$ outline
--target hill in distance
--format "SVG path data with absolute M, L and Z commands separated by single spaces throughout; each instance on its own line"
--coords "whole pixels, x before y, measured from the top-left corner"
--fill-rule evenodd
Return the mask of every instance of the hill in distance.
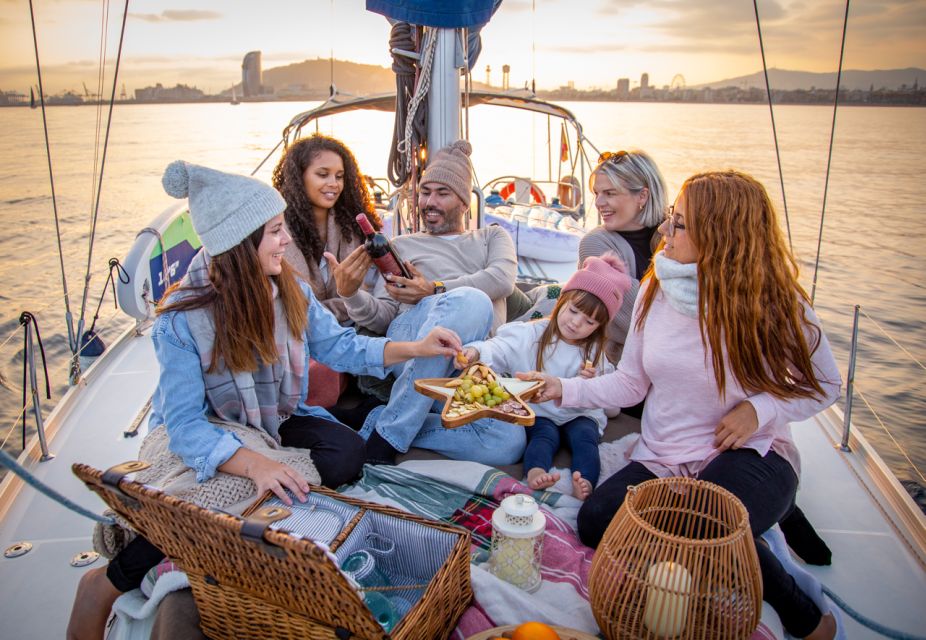
M 284 91 L 290 88 L 327 94 L 332 77 L 332 64 L 330 59 L 318 58 L 284 66 L 265 69 L 262 74 L 262 85 L 272 86 L 276 92 Z M 334 59 L 333 68 L 334 83 L 340 92 L 359 95 L 395 91 L 395 77 L 391 69 L 384 67 Z
M 265 86 L 272 86 L 276 93 L 297 92 L 312 92 L 327 96 L 332 74 L 332 64 L 329 59 L 317 58 L 279 67 L 264 69 L 261 80 Z M 333 68 L 334 83 L 340 92 L 358 95 L 373 94 L 395 90 L 395 77 L 391 68 L 334 59 Z M 845 70 L 842 75 L 841 86 L 846 89 L 899 89 L 903 84 L 911 88 L 916 81 L 926 84 L 926 69 L 912 67 L 904 69 L 878 70 Z M 771 68 L 769 72 L 769 80 L 773 90 L 828 89 L 835 87 L 836 72 L 819 73 Z M 765 88 L 765 82 L 762 71 L 751 74 L 698 85 L 692 88 L 709 87 L 715 89 L 733 86 L 741 88 Z M 486 87 L 482 83 L 474 82 L 475 87 Z
M 298 92 L 311 92 L 327 96 L 332 78 L 332 63 L 330 59 L 319 58 L 262 70 L 262 85 L 274 88 L 275 93 Z M 333 60 L 333 81 L 340 93 L 364 95 L 395 91 L 395 75 L 391 68 L 359 63 L 343 60 Z M 473 82 L 475 87 L 484 87 L 483 83 Z
M 911 88 L 915 82 L 926 83 L 926 69 L 912 67 L 903 69 L 879 70 L 843 70 L 840 87 L 850 90 L 886 89 L 897 90 L 903 85 Z M 834 89 L 836 82 L 836 72 L 819 73 L 771 68 L 768 72 L 771 89 L 785 90 Z M 708 88 L 716 89 L 733 86 L 741 88 L 765 88 L 765 80 L 762 71 L 751 74 L 698 85 L 693 88 Z

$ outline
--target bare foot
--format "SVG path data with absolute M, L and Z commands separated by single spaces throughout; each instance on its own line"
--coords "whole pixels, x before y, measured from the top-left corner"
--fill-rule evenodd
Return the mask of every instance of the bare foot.
M 582 477 L 580 471 L 574 471 L 572 475 L 573 493 L 574 497 L 580 500 L 585 500 L 592 492 L 593 488 L 590 482 L 586 479 Z
M 557 472 L 550 473 L 541 468 L 533 468 L 528 471 L 527 478 L 528 484 L 531 489 L 536 490 L 546 489 L 554 485 L 560 478 L 560 474 Z
M 69 640 L 98 640 L 104 637 L 105 627 L 112 605 L 116 599 L 121 594 L 110 581 L 106 574 L 106 566 L 89 570 L 81 577 L 69 621 L 66 635 Z
M 837 631 L 837 627 L 835 619 L 832 613 L 827 613 L 822 616 L 820 621 L 815 629 L 809 635 L 805 637 L 808 640 L 832 640 L 835 636 Z

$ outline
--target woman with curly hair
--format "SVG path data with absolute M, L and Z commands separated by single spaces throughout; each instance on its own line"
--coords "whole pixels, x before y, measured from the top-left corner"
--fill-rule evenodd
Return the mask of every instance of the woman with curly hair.
M 602 408 L 631 405 L 646 397 L 639 440 L 630 456 L 631 462 L 601 484 L 579 510 L 579 538 L 596 547 L 631 486 L 656 477 L 687 476 L 715 482 L 740 498 L 748 512 L 762 571 L 764 598 L 776 609 L 786 630 L 795 638 L 833 638 L 836 631 L 834 616 L 823 613 L 758 537 L 793 510 L 799 475 L 799 457 L 788 423 L 806 420 L 837 400 L 841 375 L 805 291 L 797 282 L 797 265 L 780 230 L 776 213 L 764 187 L 752 177 L 735 171 L 701 173 L 688 179 L 659 229 L 664 238 L 664 249 L 656 254 L 643 282 L 633 310 L 634 321 L 616 372 L 601 377 L 561 379 L 536 372 L 519 375 L 546 382 L 536 402 L 561 398 L 561 406 Z
M 340 262 L 365 240 L 355 220 L 356 214 L 365 213 L 376 229 L 381 229 L 381 221 L 375 210 L 363 176 L 351 151 L 341 142 L 329 136 L 315 134 L 299 140 L 288 148 L 274 170 L 272 184 L 283 196 L 287 204 L 284 217 L 295 242 L 288 247 L 285 257 L 299 275 L 311 286 L 316 297 L 343 323 L 349 319 L 337 292 L 334 279 L 324 254 L 329 253 Z

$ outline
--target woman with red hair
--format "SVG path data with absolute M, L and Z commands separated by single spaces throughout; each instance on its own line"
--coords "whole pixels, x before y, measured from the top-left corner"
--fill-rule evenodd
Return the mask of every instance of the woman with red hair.
M 560 399 L 563 407 L 626 407 L 646 398 L 641 424 L 641 437 L 631 455 L 631 463 L 603 482 L 583 505 L 578 516 L 579 535 L 586 544 L 596 547 L 631 486 L 655 477 L 688 476 L 711 481 L 729 490 L 745 504 L 754 536 L 759 536 L 793 510 L 799 475 L 799 457 L 788 424 L 811 417 L 837 400 L 840 387 L 840 374 L 808 297 L 797 281 L 797 265 L 780 230 L 775 210 L 764 187 L 752 177 L 735 171 L 701 173 L 688 179 L 659 229 L 665 240 L 645 277 L 633 311 L 634 322 L 616 372 L 591 379 L 560 379 L 534 372 L 521 376 L 547 382 L 537 401 Z M 786 630 L 794 637 L 833 638 L 837 628 L 832 614 L 824 614 L 786 571 L 767 545 L 756 537 L 765 598 L 778 613 Z

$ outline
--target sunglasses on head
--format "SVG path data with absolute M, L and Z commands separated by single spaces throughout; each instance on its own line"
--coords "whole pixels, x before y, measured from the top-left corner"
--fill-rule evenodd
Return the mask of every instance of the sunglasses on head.
M 629 155 L 628 151 L 622 150 L 615 152 L 606 151 L 600 154 L 598 161 L 599 164 L 610 161 L 614 164 L 620 163 L 623 159 Z

